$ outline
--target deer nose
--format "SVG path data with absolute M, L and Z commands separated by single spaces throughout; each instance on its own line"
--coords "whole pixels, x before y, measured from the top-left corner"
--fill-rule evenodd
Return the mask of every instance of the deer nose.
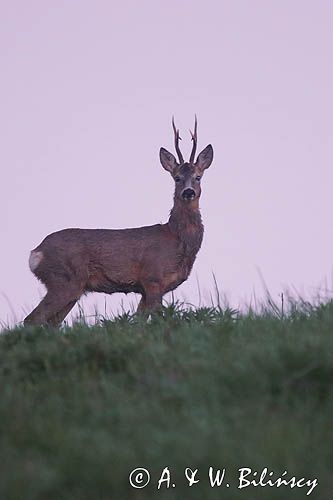
M 195 195 L 195 191 L 189 187 L 182 192 L 182 195 L 183 199 L 188 201 L 194 199 Z

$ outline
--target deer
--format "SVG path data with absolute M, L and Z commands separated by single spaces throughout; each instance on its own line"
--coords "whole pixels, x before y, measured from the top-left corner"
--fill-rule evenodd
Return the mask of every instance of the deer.
M 67 228 L 50 234 L 30 253 L 29 266 L 33 274 L 45 285 L 47 292 L 45 296 L 37 306 L 24 320 L 24 325 L 42 325 L 59 327 L 81 296 L 90 292 L 102 292 L 108 294 L 117 292 L 128 293 L 133 292 L 142 295 L 136 313 L 148 315 L 162 307 L 162 298 L 166 293 L 174 290 L 189 277 L 195 260 L 202 243 L 204 230 L 199 207 L 202 176 L 213 160 L 213 149 L 211 144 L 205 147 L 195 159 L 197 144 L 197 117 L 195 116 L 194 132 L 190 131 L 193 145 L 189 161 L 185 162 L 181 152 L 179 142 L 181 138 L 173 117 L 172 123 L 177 161 L 174 155 L 164 148 L 160 148 L 159 156 L 162 167 L 170 173 L 175 183 L 174 202 L 167 223 L 134 228 L 116 229 L 93 229 Z

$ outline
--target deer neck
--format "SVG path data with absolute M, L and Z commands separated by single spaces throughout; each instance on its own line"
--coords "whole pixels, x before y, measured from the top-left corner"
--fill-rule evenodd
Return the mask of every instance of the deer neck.
M 170 217 L 168 223 L 171 232 L 176 235 L 177 239 L 181 242 L 185 255 L 191 257 L 195 258 L 196 255 L 201 246 L 203 235 L 203 226 L 199 206 L 198 199 L 188 203 L 182 201 L 175 198 L 174 201 L 174 205 L 170 213 Z

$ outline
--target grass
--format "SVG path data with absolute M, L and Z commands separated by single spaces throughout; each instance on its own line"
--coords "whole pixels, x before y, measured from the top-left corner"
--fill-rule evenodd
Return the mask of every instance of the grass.
M 289 477 L 318 479 L 318 485 L 310 496 L 317 499 L 329 499 L 332 493 L 333 447 L 333 302 L 314 306 L 305 303 L 291 305 L 283 314 L 271 304 L 260 312 L 238 313 L 230 309 L 212 308 L 185 310 L 170 305 L 148 322 L 126 314 L 90 327 L 81 322 L 59 330 L 36 327 L 18 327 L 0 334 L 0 500 L 34 500 L 185 499 L 304 499 L 309 488 L 262 487 L 238 489 L 238 468 L 248 467 L 259 473 L 266 467 L 277 477 L 287 469 Z M 136 467 L 144 467 L 150 470 L 151 482 L 144 490 L 129 486 L 129 472 Z M 231 485 L 211 488 L 207 472 L 210 466 L 226 470 L 226 480 Z M 185 467 L 197 469 L 200 482 L 190 487 L 184 475 Z M 165 467 L 169 467 L 171 474 L 170 489 L 165 480 L 157 490 L 158 481 Z

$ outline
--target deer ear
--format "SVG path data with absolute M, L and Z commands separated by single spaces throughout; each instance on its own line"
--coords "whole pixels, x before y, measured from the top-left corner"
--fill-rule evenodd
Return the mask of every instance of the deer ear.
M 168 152 L 167 150 L 162 147 L 160 149 L 160 160 L 162 165 L 164 169 L 168 171 L 172 174 L 174 170 L 177 165 L 177 162 L 175 158 L 172 153 Z
M 200 171 L 203 171 L 208 168 L 211 164 L 213 160 L 213 149 L 211 145 L 209 144 L 198 156 L 197 158 L 196 165 Z

